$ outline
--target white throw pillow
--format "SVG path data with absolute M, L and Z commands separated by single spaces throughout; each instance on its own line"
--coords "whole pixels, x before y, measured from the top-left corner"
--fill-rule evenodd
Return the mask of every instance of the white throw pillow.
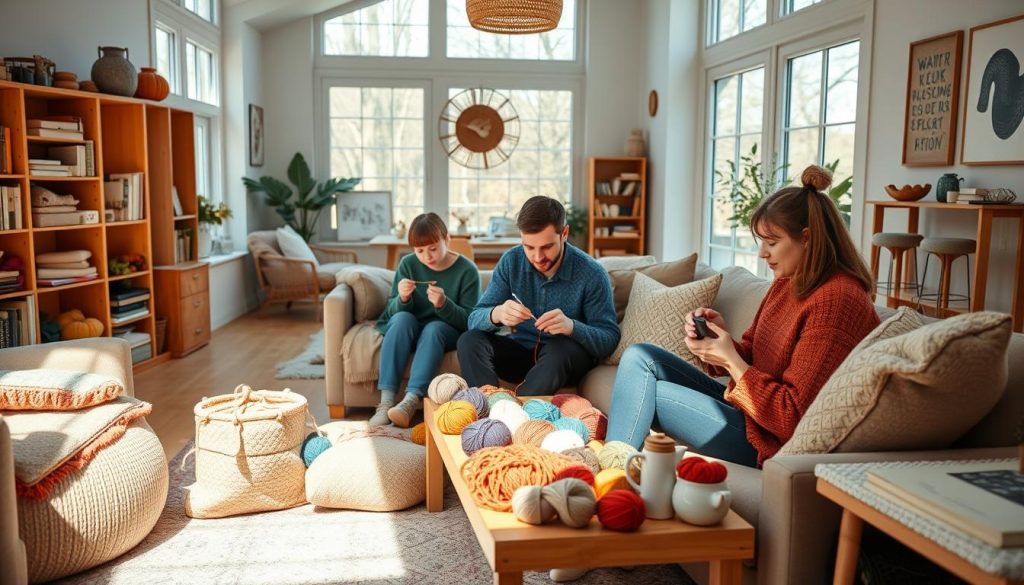
M 318 267 L 319 263 L 315 255 L 309 246 L 303 239 L 289 224 L 276 230 L 278 244 L 284 256 L 304 260 L 312 261 Z

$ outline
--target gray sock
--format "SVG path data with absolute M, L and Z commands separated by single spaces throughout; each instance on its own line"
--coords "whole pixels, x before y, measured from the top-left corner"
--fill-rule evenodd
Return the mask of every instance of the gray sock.
M 388 390 L 380 389 L 381 397 L 381 402 L 388 402 L 394 404 L 396 396 L 396 390 Z

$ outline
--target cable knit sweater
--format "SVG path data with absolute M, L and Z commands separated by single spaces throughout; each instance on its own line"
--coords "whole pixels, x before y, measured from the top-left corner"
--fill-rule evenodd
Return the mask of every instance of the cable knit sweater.
M 774 455 L 792 435 L 797 424 L 828 379 L 855 346 L 880 322 L 869 296 L 856 279 L 845 273 L 838 273 L 801 300 L 792 293 L 789 277 L 776 279 L 765 296 L 751 326 L 735 345 L 741 357 L 751 366 L 738 381 L 730 381 L 724 398 L 745 413 L 747 439 L 758 452 L 758 466 Z M 728 375 L 724 369 L 713 368 L 713 375 Z

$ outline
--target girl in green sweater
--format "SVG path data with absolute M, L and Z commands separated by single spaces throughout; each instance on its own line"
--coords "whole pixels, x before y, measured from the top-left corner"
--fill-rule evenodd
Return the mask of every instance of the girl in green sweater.
M 368 423 L 373 427 L 391 422 L 400 427 L 408 427 L 430 382 L 437 372 L 445 352 L 455 349 L 459 335 L 467 329 L 467 317 L 477 302 L 480 292 L 480 276 L 475 264 L 464 257 L 448 249 L 450 236 L 442 219 L 435 212 L 418 215 L 412 222 L 408 234 L 408 242 L 415 252 L 404 257 L 399 264 L 392 287 L 389 300 L 377 322 L 377 328 L 384 336 L 378 385 L 382 400 Z M 396 405 L 395 400 L 404 373 L 411 357 L 412 365 L 404 399 Z

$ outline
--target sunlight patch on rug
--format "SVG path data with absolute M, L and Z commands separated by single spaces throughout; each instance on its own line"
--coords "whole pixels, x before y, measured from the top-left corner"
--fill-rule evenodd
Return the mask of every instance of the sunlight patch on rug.
M 277 379 L 323 379 L 325 375 L 324 356 L 324 330 L 322 329 L 310 336 L 310 341 L 306 348 L 298 356 L 276 364 L 277 371 L 275 377 Z

